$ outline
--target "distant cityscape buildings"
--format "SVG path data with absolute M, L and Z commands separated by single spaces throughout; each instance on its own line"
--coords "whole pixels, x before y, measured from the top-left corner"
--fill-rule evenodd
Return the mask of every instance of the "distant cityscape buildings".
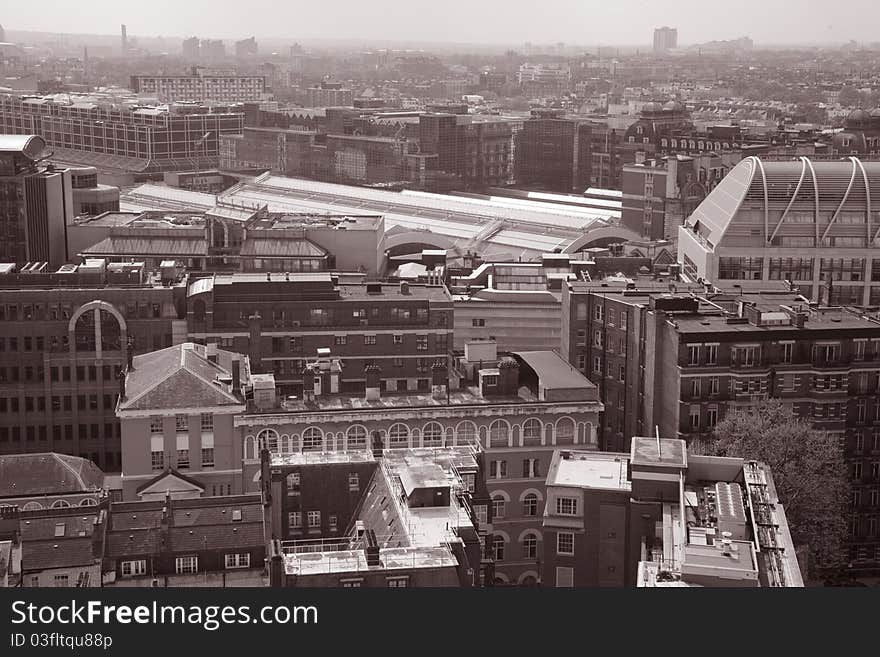
M 663 55 L 678 47 L 678 36 L 677 29 L 665 26 L 654 29 L 653 45 L 654 55 Z

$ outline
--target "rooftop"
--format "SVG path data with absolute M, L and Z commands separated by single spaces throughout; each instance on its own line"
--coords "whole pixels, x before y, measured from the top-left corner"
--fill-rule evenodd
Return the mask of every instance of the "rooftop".
M 631 446 L 631 454 L 630 458 L 633 465 L 645 465 L 649 466 L 668 465 L 686 468 L 688 457 L 687 449 L 685 441 L 680 439 L 669 439 L 633 436 Z
M 31 496 L 100 491 L 103 487 L 104 473 L 90 460 L 73 456 L 51 452 L 44 453 L 0 455 L 0 498 L 15 498 Z
M 183 343 L 171 347 L 134 357 L 133 366 L 127 371 L 125 383 L 125 395 L 119 401 L 117 412 L 181 408 L 207 408 L 221 406 L 239 406 L 244 404 L 231 390 L 231 371 L 234 359 L 241 362 L 241 384 L 248 380 L 248 361 L 237 354 L 217 349 L 217 362 L 211 362 L 208 358 L 205 346 L 192 343 Z
M 512 355 L 524 361 L 535 373 L 539 377 L 540 387 L 558 389 L 596 389 L 594 384 L 555 352 L 551 351 L 527 351 L 523 352 L 513 352 Z
M 563 486 L 620 491 L 631 491 L 631 485 L 627 474 L 628 458 L 621 454 L 586 451 L 555 450 L 548 472 L 546 482 L 548 486 Z

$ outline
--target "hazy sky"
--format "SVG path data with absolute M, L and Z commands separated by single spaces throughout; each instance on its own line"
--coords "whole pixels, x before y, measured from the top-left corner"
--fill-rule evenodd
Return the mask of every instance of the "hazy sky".
M 849 0 L 840 6 L 823 0 L 574 0 L 336 0 L 317 2 L 313 0 L 147 0 L 141 3 L 124 0 L 47 0 L 33 1 L 17 0 L 6 3 L 0 19 L 8 30 L 32 30 L 75 33 L 114 34 L 126 22 L 129 35 L 197 36 L 229 39 L 249 36 L 300 39 L 324 38 L 510 44 L 564 42 L 572 44 L 649 44 L 655 26 L 668 25 L 678 28 L 680 45 L 749 35 L 757 44 L 863 41 L 880 40 L 880 0 Z

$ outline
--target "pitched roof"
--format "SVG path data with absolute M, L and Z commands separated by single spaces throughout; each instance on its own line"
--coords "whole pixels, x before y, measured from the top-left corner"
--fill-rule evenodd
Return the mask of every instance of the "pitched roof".
M 136 492 L 140 494 L 150 489 L 155 487 L 157 492 L 165 492 L 157 484 L 166 479 L 176 479 L 200 490 L 204 491 L 205 487 L 198 481 L 179 472 L 176 470 L 172 469 L 164 471 L 137 488 Z
M 48 569 L 93 565 L 100 557 L 94 554 L 92 538 L 88 537 L 71 539 L 61 539 L 27 542 L 23 545 L 22 556 L 22 570 L 26 572 Z
M 103 488 L 104 474 L 91 460 L 50 452 L 46 453 L 0 455 L 0 497 L 18 497 L 94 491 Z
M 128 371 L 125 384 L 126 398 L 120 402 L 117 410 L 165 410 L 179 408 L 201 408 L 242 404 L 240 400 L 223 386 L 213 383 L 220 378 L 230 378 L 230 372 L 219 365 L 207 359 L 204 346 L 191 343 L 185 343 L 135 357 L 133 361 L 133 368 Z M 238 356 L 228 352 L 218 350 L 218 361 L 230 363 Z M 245 380 L 246 360 L 242 368 L 242 380 Z

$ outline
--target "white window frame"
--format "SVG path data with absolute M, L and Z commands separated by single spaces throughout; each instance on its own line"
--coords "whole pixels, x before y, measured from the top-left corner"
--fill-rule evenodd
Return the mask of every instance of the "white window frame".
M 250 553 L 245 552 L 243 553 L 226 553 L 224 560 L 226 569 L 233 569 L 250 568 Z
M 557 532 L 557 554 L 564 556 L 574 556 L 574 532 Z M 562 546 L 563 538 L 570 539 L 570 550 L 564 550 Z
M 147 570 L 146 565 L 146 560 L 127 560 L 121 562 L 121 573 L 123 577 L 130 577 L 146 575 Z
M 578 499 L 574 497 L 561 496 L 556 498 L 556 511 L 557 515 L 574 516 L 578 516 Z M 569 510 L 565 510 L 567 506 L 571 506 Z
M 186 556 L 176 557 L 175 562 L 175 572 L 178 574 L 193 574 L 198 572 L 198 555 L 188 555 Z

